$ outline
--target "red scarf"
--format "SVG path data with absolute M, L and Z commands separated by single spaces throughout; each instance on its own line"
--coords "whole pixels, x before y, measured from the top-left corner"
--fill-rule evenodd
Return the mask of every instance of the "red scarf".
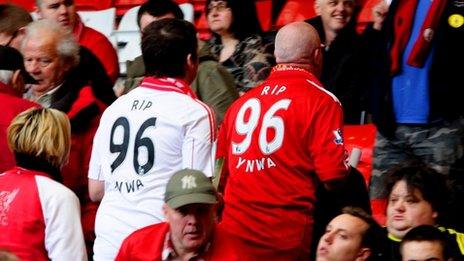
M 391 62 L 391 73 L 394 74 L 400 70 L 401 64 L 401 58 L 410 37 L 418 0 L 399 0 L 396 13 L 393 19 L 393 26 L 394 40 L 390 52 Z M 443 11 L 446 4 L 447 0 L 433 0 L 419 34 L 415 42 L 412 50 L 407 60 L 407 64 L 416 67 L 422 67 L 430 49 L 431 40 L 425 37 L 426 30 L 432 30 L 432 34 L 437 27 Z

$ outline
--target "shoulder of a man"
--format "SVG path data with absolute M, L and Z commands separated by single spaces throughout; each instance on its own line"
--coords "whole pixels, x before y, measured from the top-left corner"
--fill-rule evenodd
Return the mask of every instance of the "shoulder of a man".
M 165 222 L 152 225 L 137 230 L 128 236 L 123 242 L 120 249 L 118 256 L 115 260 L 127 260 L 123 257 L 136 257 L 139 253 L 148 254 L 154 258 L 160 257 L 162 253 L 166 235 L 169 231 L 169 224 Z
M 459 255 L 464 256 L 464 233 L 459 232 L 453 229 L 442 227 L 438 227 L 439 230 L 446 234 L 447 243 L 452 255 Z
M 215 229 L 214 236 L 213 248 L 211 252 L 211 260 L 218 260 L 229 261 L 240 260 L 239 255 L 240 250 L 231 237 L 220 225 L 216 225 Z

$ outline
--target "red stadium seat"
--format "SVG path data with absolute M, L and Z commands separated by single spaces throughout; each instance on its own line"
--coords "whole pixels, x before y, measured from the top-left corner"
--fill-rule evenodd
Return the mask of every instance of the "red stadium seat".
M 344 125 L 344 134 L 345 146 L 348 152 L 351 152 L 353 148 L 357 148 L 361 149 L 361 157 L 359 162 L 357 168 L 363 175 L 368 187 L 372 170 L 372 155 L 376 134 L 376 129 L 375 125 L 371 124 L 367 124 L 363 125 Z
M 281 11 L 279 16 L 276 21 L 275 26 L 277 29 L 283 26 L 292 22 L 305 20 L 316 16 L 314 8 L 314 0 L 288 0 Z
M 74 0 L 77 11 L 95 11 L 107 9 L 113 7 L 113 1 L 115 0 L 97 0 L 99 1 L 93 0 Z M 28 0 L 32 2 L 34 0 Z
M 122 17 L 126 11 L 136 6 L 143 4 L 146 0 L 114 0 L 114 7 L 116 7 L 116 13 L 117 17 Z
M 371 124 L 367 124 L 365 125 L 344 125 L 344 131 L 345 147 L 350 154 L 353 148 L 357 148 L 361 149 L 361 157 L 359 162 L 357 168 L 362 174 L 365 180 L 367 186 L 369 186 L 372 171 L 373 157 L 373 149 L 375 141 L 376 133 L 377 131 L 375 125 Z M 384 225 L 386 220 L 385 213 L 387 200 L 379 199 L 377 200 L 371 200 L 371 204 L 373 216 L 379 224 Z
M 30 12 L 34 11 L 35 7 L 35 1 L 33 0 L 0 0 L 0 4 L 5 4 L 9 3 L 11 4 L 15 4 L 23 8 L 29 12 Z
M 269 31 L 272 27 L 272 0 L 256 0 L 255 3 L 257 11 L 258 18 L 260 22 L 262 30 L 265 32 Z
M 365 0 L 360 11 L 357 22 L 357 31 L 360 33 L 364 30 L 368 23 L 373 21 L 372 12 L 372 8 L 376 5 L 381 1 L 384 1 L 382 0 Z

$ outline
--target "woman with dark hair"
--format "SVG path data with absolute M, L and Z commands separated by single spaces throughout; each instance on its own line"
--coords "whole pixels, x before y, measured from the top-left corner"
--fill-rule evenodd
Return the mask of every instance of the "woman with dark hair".
M 213 34 L 211 39 L 203 48 L 207 48 L 225 68 L 234 76 L 237 87 L 241 94 L 244 92 L 257 85 L 267 77 L 274 62 L 274 58 L 269 44 L 265 44 L 260 36 L 262 32 L 259 21 L 256 14 L 256 9 L 254 1 L 246 0 L 207 0 L 205 8 L 209 27 Z
M 71 127 L 67 115 L 55 109 L 38 108 L 40 109 L 30 109 L 20 114 L 13 120 L 8 129 L 8 144 L 16 159 L 16 167 L 0 174 L 0 249 L 8 251 L 14 254 L 22 260 L 87 260 L 83 235 L 80 219 L 80 211 L 79 200 L 73 192 L 57 181 L 61 179 L 60 169 L 68 161 L 71 143 Z

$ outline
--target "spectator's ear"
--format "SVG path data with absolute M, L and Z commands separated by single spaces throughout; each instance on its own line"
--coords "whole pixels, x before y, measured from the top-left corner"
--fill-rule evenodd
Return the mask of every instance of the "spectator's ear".
M 165 202 L 162 207 L 162 210 L 166 220 L 167 220 L 168 211 L 167 207 L 168 208 L 167 204 Z
M 368 259 L 371 254 L 371 249 L 369 248 L 361 248 L 358 254 L 358 257 L 354 260 L 359 261 L 364 261 Z
M 13 75 L 11 79 L 11 86 L 12 86 L 15 93 L 18 97 L 22 97 L 22 95 L 24 91 L 24 80 L 22 76 L 21 75 L 20 70 L 16 70 L 13 74 Z
M 37 17 L 39 20 L 44 18 L 42 13 L 40 7 L 36 5 L 34 9 L 34 11 L 37 15 Z
M 26 32 L 26 26 L 24 26 L 18 29 L 18 36 L 22 37 L 21 38 L 21 39 L 25 36 Z
M 315 0 L 314 3 L 314 9 L 317 15 L 320 15 L 320 2 L 323 0 Z
M 185 78 L 187 82 L 189 84 L 195 79 L 198 67 L 198 61 L 197 57 L 196 60 L 192 54 L 188 54 L 186 58 L 186 71 Z

